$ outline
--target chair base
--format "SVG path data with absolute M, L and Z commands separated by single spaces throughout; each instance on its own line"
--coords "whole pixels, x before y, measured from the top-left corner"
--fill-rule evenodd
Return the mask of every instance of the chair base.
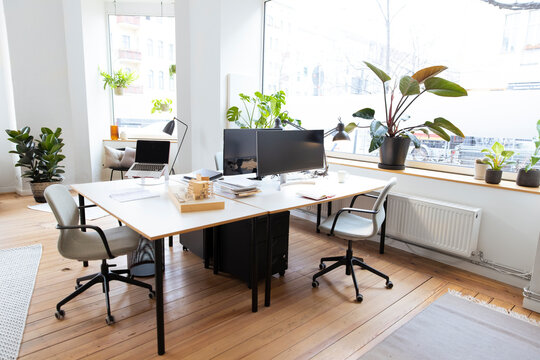
M 61 307 L 96 284 L 101 283 L 105 294 L 107 311 L 106 324 L 110 325 L 114 323 L 114 318 L 111 313 L 109 295 L 109 285 L 110 281 L 115 280 L 134 285 L 145 288 L 149 290 L 149 298 L 152 299 L 156 296 L 151 285 L 134 279 L 130 277 L 122 276 L 119 274 L 129 274 L 129 270 L 109 270 L 110 267 L 117 266 L 115 265 L 110 265 L 103 259 L 101 266 L 101 272 L 99 273 L 81 277 L 76 280 L 76 286 L 74 292 L 59 302 L 56 306 L 56 310 L 55 317 L 60 320 L 64 318 L 65 312 Z M 80 282 L 87 281 L 84 285 Z
M 322 269 L 313 276 L 312 285 L 314 287 L 319 287 L 319 282 L 315 279 L 341 266 L 346 266 L 346 276 L 351 274 L 356 293 L 356 300 L 362 303 L 363 297 L 360 293 L 354 271 L 354 265 L 360 266 L 361 268 L 369 271 L 385 279 L 386 281 L 386 288 L 391 289 L 393 285 L 388 276 L 381 272 L 369 266 L 360 258 L 353 256 L 352 247 L 352 241 L 348 240 L 348 248 L 345 256 L 327 257 L 321 258 L 319 268 Z M 328 267 L 326 267 L 325 261 L 335 261 L 335 263 Z

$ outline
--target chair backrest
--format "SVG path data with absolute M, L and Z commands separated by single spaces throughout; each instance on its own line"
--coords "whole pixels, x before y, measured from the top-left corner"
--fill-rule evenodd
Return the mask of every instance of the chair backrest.
M 381 226 L 384 221 L 386 215 L 383 206 L 385 200 L 389 192 L 393 186 L 397 183 L 397 179 L 393 176 L 388 182 L 380 193 L 376 201 L 375 202 L 372 210 L 379 212 L 373 217 L 373 221 L 375 229 L 375 234 L 379 230 Z
M 72 196 L 65 185 L 55 184 L 48 186 L 45 190 L 44 195 L 59 225 L 64 226 L 69 226 L 78 225 L 79 221 L 79 210 Z M 75 236 L 79 234 L 81 230 L 75 229 L 71 230 L 60 230 L 60 235 L 58 241 L 58 249 L 61 254 L 64 255 L 64 250 L 65 244 L 72 235 Z
M 217 152 L 214 157 L 216 169 L 218 171 L 222 171 L 223 169 L 223 152 Z

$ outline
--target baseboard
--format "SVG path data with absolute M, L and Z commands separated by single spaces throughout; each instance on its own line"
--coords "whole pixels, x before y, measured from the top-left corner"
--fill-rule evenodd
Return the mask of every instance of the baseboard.
M 1 186 L 0 189 L 0 193 L 11 193 L 16 192 L 16 187 L 14 186 Z

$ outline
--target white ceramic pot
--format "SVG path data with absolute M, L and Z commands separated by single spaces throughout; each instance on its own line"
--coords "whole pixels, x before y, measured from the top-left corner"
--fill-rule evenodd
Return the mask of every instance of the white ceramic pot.
M 483 180 L 485 179 L 486 170 L 490 167 L 489 166 L 488 164 L 483 164 L 475 163 L 474 179 Z

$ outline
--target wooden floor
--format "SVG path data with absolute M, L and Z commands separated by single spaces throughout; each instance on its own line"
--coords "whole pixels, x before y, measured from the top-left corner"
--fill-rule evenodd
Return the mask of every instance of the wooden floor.
M 385 255 L 378 255 L 378 243 L 361 242 L 354 247 L 355 254 L 364 258 L 366 262 L 389 275 L 394 284 L 393 290 L 386 289 L 383 280 L 366 271 L 355 271 L 365 300 L 360 305 L 354 301 L 354 289 L 350 278 L 345 276 L 343 271 L 334 271 L 320 279 L 320 288 L 311 288 L 311 275 L 317 271 L 319 257 L 345 254 L 346 243 L 314 232 L 314 224 L 292 217 L 290 232 L 289 268 L 284 277 L 273 279 L 272 307 L 262 307 L 263 292 L 259 293 L 260 309 L 257 314 L 250 311 L 251 294 L 244 283 L 223 275 L 213 275 L 212 271 L 204 268 L 200 259 L 188 252 L 183 252 L 176 236 L 174 248 L 167 248 L 165 254 L 167 264 L 164 283 L 166 346 L 167 352 L 163 358 L 202 359 L 271 359 L 300 359 L 304 358 L 333 359 L 357 358 L 415 315 L 448 289 L 453 289 L 540 320 L 540 316 L 520 307 L 522 301 L 521 290 L 445 265 L 388 247 Z M 137 359 L 156 358 L 154 301 L 148 299 L 146 290 L 113 282 L 111 293 L 112 308 L 116 323 L 110 327 L 105 324 L 105 302 L 99 286 L 94 287 L 65 306 L 66 316 L 62 322 L 53 317 L 56 302 L 74 290 L 75 278 L 98 271 L 98 262 L 91 263 L 89 268 L 83 268 L 81 263 L 64 259 L 58 253 L 56 247 L 57 232 L 52 214 L 30 210 L 26 206 L 33 203 L 33 198 L 4 193 L 0 198 L 0 249 L 41 243 L 44 247 L 20 352 L 21 359 L 83 358 L 98 359 Z M 109 216 L 90 223 L 106 226 L 116 226 L 116 221 Z

